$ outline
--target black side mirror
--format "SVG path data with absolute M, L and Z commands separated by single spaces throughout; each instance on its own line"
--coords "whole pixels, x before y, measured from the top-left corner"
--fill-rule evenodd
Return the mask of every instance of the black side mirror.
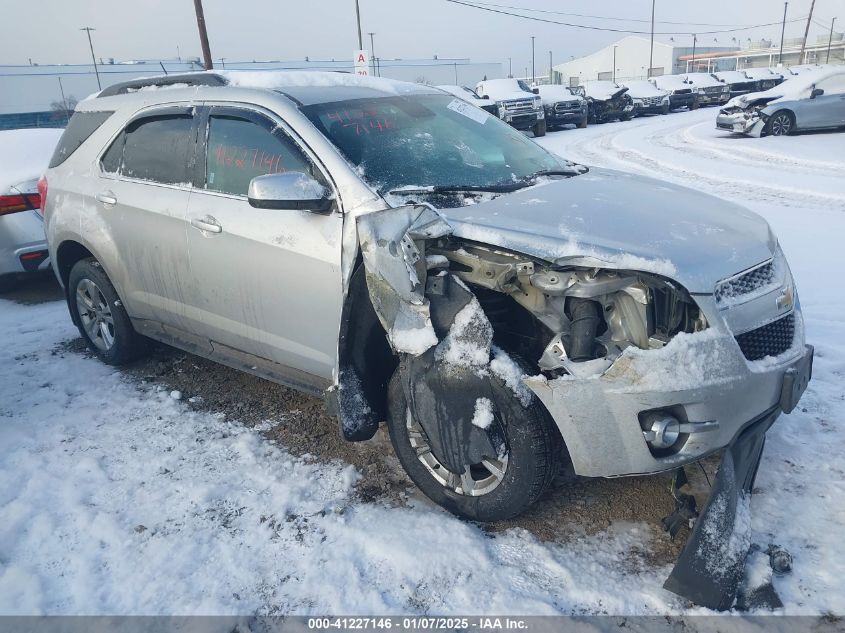
M 532 89 L 532 92 L 535 94 L 539 94 L 539 88 L 536 88 L 536 87 Z
M 815 99 L 816 97 L 824 95 L 824 90 L 820 88 L 814 88 L 811 93 L 810 97 L 811 99 Z

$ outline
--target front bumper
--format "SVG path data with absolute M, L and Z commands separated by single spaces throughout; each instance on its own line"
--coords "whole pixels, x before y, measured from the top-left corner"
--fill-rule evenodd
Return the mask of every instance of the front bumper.
M 505 112 L 500 117 L 502 120 L 515 128 L 521 130 L 530 130 L 540 121 L 544 120 L 544 112 L 541 110 L 516 113 Z
M 710 94 L 706 93 L 702 94 L 697 94 L 700 105 L 718 105 L 725 104 L 730 98 L 730 93 L 716 93 Z
M 721 112 L 717 115 L 716 124 L 716 129 L 759 137 L 766 123 L 759 113 L 740 110 L 732 113 Z
M 687 107 L 689 108 L 693 106 L 697 100 L 697 95 L 690 93 L 686 93 L 684 94 L 674 94 L 670 95 L 670 105 L 671 109 L 677 109 L 683 107 Z
M 627 349 L 603 374 L 584 378 L 569 376 L 548 380 L 540 376 L 525 379 L 525 383 L 542 401 L 560 429 L 577 475 L 609 477 L 653 473 L 669 470 L 700 459 L 727 446 L 747 423 L 773 408 L 791 410 L 795 397 L 786 398 L 785 376 L 806 375 L 807 363 L 811 368 L 812 349 L 804 345 L 803 323 L 796 305 L 796 325 L 792 346 L 777 358 L 751 362 L 745 359 L 733 334 L 725 327 L 713 326 L 700 333 L 676 336 L 666 347 L 658 350 Z M 682 437 L 673 453 L 666 454 L 650 449 L 640 423 L 641 414 L 654 410 L 667 411 L 682 422 Z
M 577 124 L 584 120 L 587 116 L 587 109 L 585 107 L 577 110 L 568 110 L 561 112 L 554 110 L 550 108 L 545 110 L 545 118 L 547 122 L 547 125 L 553 126 L 558 125 Z

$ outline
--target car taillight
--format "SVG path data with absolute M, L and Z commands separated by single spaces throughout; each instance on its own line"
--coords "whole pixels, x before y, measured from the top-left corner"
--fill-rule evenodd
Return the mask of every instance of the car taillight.
M 42 197 L 40 194 L 30 193 L 28 194 L 0 195 L 0 216 L 16 213 L 29 210 L 38 210 L 42 205 Z
M 39 201 L 38 210 L 43 217 L 46 205 L 48 186 L 46 176 L 42 175 L 37 184 L 37 188 L 39 193 Z

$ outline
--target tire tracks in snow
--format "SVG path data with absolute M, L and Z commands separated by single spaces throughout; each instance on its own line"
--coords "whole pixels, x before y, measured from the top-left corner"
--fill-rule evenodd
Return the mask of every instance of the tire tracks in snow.
M 745 159 L 738 161 L 726 151 L 724 156 L 716 156 L 707 148 L 696 149 L 698 144 L 684 141 L 685 136 L 702 123 L 676 125 L 655 129 L 650 133 L 654 121 L 663 121 L 654 117 L 633 128 L 617 126 L 605 133 L 572 144 L 569 151 L 583 158 L 585 162 L 611 167 L 615 164 L 646 175 L 665 179 L 734 200 L 768 202 L 784 206 L 804 208 L 808 206 L 845 211 L 845 196 L 772 183 L 770 174 L 766 180 L 761 178 L 759 183 L 751 180 L 727 177 L 709 170 L 698 170 L 682 167 L 670 157 L 673 152 L 713 160 L 721 170 L 725 169 L 724 159 L 743 167 L 748 164 L 765 170 L 766 163 L 761 160 L 746 163 Z M 790 162 L 796 169 L 788 169 L 784 179 L 791 175 L 800 177 L 808 168 L 807 162 L 799 159 Z M 634 141 L 642 139 L 648 148 L 655 148 L 659 152 L 651 152 L 642 147 L 633 147 L 629 139 L 639 128 L 645 128 L 641 137 L 634 136 Z M 837 176 L 841 175 L 834 162 L 826 167 Z

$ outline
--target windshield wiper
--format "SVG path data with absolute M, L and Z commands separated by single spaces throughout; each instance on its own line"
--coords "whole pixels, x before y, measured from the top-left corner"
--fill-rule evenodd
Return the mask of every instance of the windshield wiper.
M 435 186 L 415 189 L 403 188 L 387 191 L 388 194 L 395 195 L 417 195 L 432 194 L 455 193 L 506 193 L 514 191 L 522 187 L 520 182 L 509 182 L 504 183 L 485 185 L 475 185 Z

